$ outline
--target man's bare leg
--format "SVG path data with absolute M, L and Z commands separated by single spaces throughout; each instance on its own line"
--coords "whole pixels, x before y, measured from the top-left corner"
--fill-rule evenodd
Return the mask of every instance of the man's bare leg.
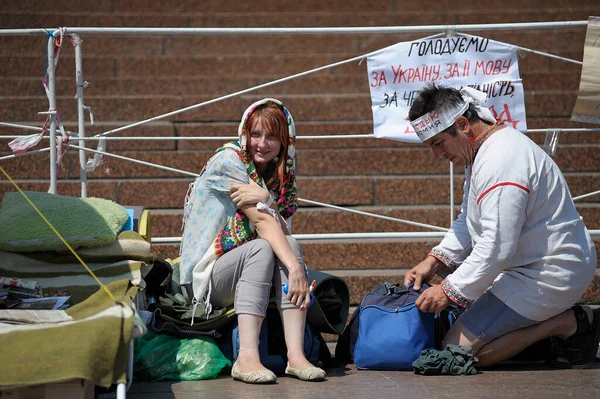
M 460 323 L 460 319 L 455 323 L 447 334 L 442 344 L 442 348 L 449 344 L 463 345 L 472 347 L 473 353 L 478 357 L 479 361 L 478 366 L 484 367 L 493 365 L 510 358 L 517 354 L 529 346 L 545 338 L 554 336 L 565 339 L 574 334 L 577 328 L 574 312 L 570 309 L 562 313 L 536 325 L 516 330 L 495 339 L 486 344 L 469 331 Z M 586 308 L 588 314 L 588 318 L 592 323 L 593 312 Z

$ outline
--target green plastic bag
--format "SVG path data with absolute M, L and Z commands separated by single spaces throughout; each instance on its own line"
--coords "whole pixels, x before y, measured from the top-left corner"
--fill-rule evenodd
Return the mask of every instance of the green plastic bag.
M 209 379 L 215 379 L 223 369 L 231 368 L 232 364 L 222 353 L 213 339 L 209 337 L 183 339 L 163 334 L 159 334 L 149 331 L 144 336 L 136 339 L 134 346 L 134 377 L 139 380 L 146 381 L 157 381 L 166 380 L 185 381 Z

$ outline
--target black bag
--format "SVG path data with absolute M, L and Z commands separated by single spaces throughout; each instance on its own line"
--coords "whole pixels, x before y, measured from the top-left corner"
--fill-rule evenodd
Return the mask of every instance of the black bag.
M 424 283 L 419 291 L 410 290 L 401 283 L 393 284 L 387 282 L 375 288 L 371 293 L 366 295 L 352 315 L 348 324 L 338 339 L 335 350 L 335 360 L 340 364 L 346 364 L 353 363 L 354 348 L 357 340 L 360 323 L 359 313 L 367 306 L 377 305 L 388 308 L 398 308 L 415 302 L 419 295 L 426 289 L 430 287 L 428 284 Z M 434 344 L 436 348 L 440 347 L 442 339 L 452 324 L 462 312 L 456 305 L 452 304 L 434 319 Z

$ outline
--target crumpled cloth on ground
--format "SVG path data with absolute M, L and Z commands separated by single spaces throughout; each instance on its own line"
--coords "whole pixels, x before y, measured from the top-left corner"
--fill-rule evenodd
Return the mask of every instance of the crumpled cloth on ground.
M 415 360 L 412 364 L 415 374 L 430 375 L 476 375 L 477 371 L 474 366 L 479 361 L 472 352 L 471 347 L 450 344 L 443 350 L 438 350 L 426 349 L 422 351 L 420 357 Z

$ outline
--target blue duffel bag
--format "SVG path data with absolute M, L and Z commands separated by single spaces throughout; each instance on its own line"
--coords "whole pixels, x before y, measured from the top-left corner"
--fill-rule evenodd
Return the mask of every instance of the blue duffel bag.
M 434 313 L 422 313 L 414 306 L 418 295 L 430 286 L 424 283 L 419 291 L 386 282 L 364 297 L 344 331 L 340 336 L 336 348 L 336 360 L 342 363 L 353 363 L 360 369 L 401 370 L 412 370 L 412 362 L 420 356 L 422 349 L 434 349 L 455 317 L 455 313 L 448 309 L 441 313 L 444 320 L 439 318 L 434 320 Z

